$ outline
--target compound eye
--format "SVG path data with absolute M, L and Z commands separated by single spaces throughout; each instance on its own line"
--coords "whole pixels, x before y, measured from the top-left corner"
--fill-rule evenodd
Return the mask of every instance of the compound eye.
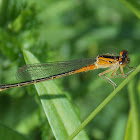
M 120 52 L 120 56 L 127 57 L 128 55 L 128 51 L 124 50 Z

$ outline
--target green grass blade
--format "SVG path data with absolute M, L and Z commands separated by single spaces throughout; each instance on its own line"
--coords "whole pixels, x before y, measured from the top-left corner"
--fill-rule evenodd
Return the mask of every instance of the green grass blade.
M 129 118 L 130 119 L 131 117 L 131 121 L 128 121 L 126 132 L 125 139 L 130 138 L 136 140 L 140 140 L 140 108 L 139 110 L 140 106 L 140 101 L 139 94 L 138 94 L 136 86 L 137 84 L 136 80 L 132 80 L 129 84 L 128 89 L 129 87 L 129 94 L 131 107 L 131 111 L 129 115 L 130 115 Z M 130 129 L 131 131 L 131 136 L 130 133 Z
M 139 19 L 140 17 L 140 2 L 137 0 L 121 0 L 122 2 L 122 4 L 123 2 L 125 6 L 126 5 Z
M 78 128 L 72 133 L 68 139 L 68 140 L 72 140 L 86 125 L 101 111 L 117 94 L 130 80 L 131 82 L 131 80 L 140 70 L 140 65 L 125 79 L 109 96 L 91 113 Z
M 132 140 L 132 114 L 131 109 L 130 111 L 127 123 L 125 135 L 124 140 Z
M 67 99 L 63 93 L 53 80 L 52 81 L 48 81 L 35 84 L 36 89 L 40 98 L 41 102 L 47 118 L 52 129 L 54 135 L 57 140 L 66 140 L 68 137 L 80 124 L 79 118 L 77 116 L 72 106 Z M 28 51 L 23 51 L 25 60 L 26 60 L 26 63 L 38 63 L 38 60 Z M 87 140 L 88 138 L 85 132 L 86 131 L 81 131 L 78 136 L 74 139 L 76 140 L 80 140 L 82 139 Z
M 4 124 L 0 124 L 0 140 L 12 140 L 10 139 L 17 140 L 29 140 L 29 139 L 25 137 L 16 131 L 3 125 Z

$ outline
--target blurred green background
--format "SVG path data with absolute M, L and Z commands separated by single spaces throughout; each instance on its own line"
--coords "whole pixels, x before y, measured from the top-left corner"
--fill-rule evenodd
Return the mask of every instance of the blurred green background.
M 47 1 L 43 0 L 39 1 L 31 0 L 0 0 L 0 84 L 14 83 L 16 80 L 15 74 L 19 67 L 25 64 L 22 52 L 22 50 L 28 50 L 36 56 L 41 62 L 70 60 L 89 57 L 96 57 L 98 54 L 111 53 L 119 54 L 120 51 L 125 49 L 129 51 L 131 61 L 129 66 L 138 66 L 140 59 L 140 21 L 128 8 L 119 1 L 113 0 L 108 1 L 100 0 L 101 1 L 93 0 L 49 0 Z M 51 140 L 55 139 L 41 105 L 34 86 L 12 89 L 0 93 L 0 139 L 4 139 L 8 137 L 6 129 L 3 133 L 3 127 L 12 128 L 28 138 L 36 140 Z M 105 81 L 98 77 L 98 73 L 102 72 L 103 70 L 90 71 L 92 72 L 83 73 L 55 80 L 56 84 L 69 94 L 67 95 L 82 122 L 113 90 L 113 87 Z M 85 129 L 88 135 L 90 140 L 121 140 L 124 136 L 131 103 L 129 101 L 129 85 L 127 85 L 95 118 Z M 140 93 L 139 84 L 139 75 L 133 80 L 135 83 L 134 88 Z M 123 80 L 123 78 L 119 79 L 112 79 L 119 85 Z M 129 71 L 126 67 L 125 72 Z

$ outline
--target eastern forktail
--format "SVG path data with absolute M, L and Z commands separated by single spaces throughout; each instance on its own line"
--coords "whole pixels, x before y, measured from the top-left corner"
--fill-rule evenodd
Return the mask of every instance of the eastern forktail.
M 26 86 L 32 84 L 34 84 L 40 82 L 51 80 L 62 77 L 78 73 L 93 70 L 103 68 L 110 68 L 98 74 L 100 77 L 104 79 L 115 87 L 116 86 L 117 86 L 110 78 L 105 75 L 107 73 L 111 71 L 113 71 L 112 75 L 111 73 L 111 77 L 112 79 L 120 67 L 120 69 L 121 72 L 120 77 L 126 77 L 127 75 L 128 74 L 134 70 L 129 71 L 128 73 L 124 74 L 123 69 L 130 62 L 130 58 L 128 56 L 128 51 L 124 50 L 119 53 L 121 54 L 117 56 L 113 55 L 99 55 L 95 58 L 87 58 L 78 60 L 66 61 L 62 61 L 52 62 L 41 64 L 29 64 L 24 66 L 18 69 L 17 76 L 22 82 L 11 84 L 0 85 L 0 91 L 6 90 L 12 88 Z

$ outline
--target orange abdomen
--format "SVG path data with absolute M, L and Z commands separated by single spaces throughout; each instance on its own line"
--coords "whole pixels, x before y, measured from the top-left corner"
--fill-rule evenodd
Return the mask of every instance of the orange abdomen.
M 92 65 L 89 65 L 74 71 L 74 75 L 76 73 L 85 72 L 91 70 L 97 69 L 97 66 L 94 64 L 90 64 Z

